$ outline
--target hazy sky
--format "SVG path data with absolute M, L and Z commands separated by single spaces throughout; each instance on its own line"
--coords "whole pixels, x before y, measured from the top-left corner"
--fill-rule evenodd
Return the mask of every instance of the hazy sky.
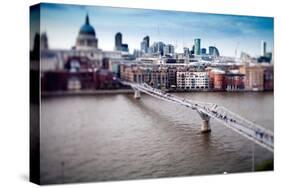
M 94 6 L 83 6 L 55 4 L 43 4 L 41 7 L 41 31 L 47 32 L 50 48 L 55 48 L 70 49 L 74 44 L 80 28 L 84 23 L 87 12 L 90 18 L 90 23 L 95 29 L 99 48 L 106 50 L 114 50 L 114 35 L 118 32 L 123 33 L 123 43 L 128 43 L 130 51 L 140 48 L 140 43 L 145 35 L 149 35 L 151 43 L 161 41 L 175 45 L 177 52 L 182 52 L 183 47 L 187 47 L 191 48 L 194 42 L 194 38 L 201 38 L 201 47 L 209 48 L 208 46 L 213 45 L 217 47 L 222 55 L 231 56 L 235 56 L 235 50 L 237 47 L 239 55 L 241 50 L 254 56 L 260 55 L 261 40 L 267 41 L 267 51 L 271 51 L 273 47 L 273 18 L 263 17 L 236 16 L 215 14 L 208 14 L 185 12 L 138 9 L 115 8 Z

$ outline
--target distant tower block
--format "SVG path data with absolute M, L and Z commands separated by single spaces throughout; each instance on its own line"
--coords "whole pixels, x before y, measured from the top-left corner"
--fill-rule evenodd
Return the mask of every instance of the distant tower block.
M 140 99 L 141 98 L 140 91 L 136 89 L 134 89 L 134 98 L 136 99 Z
M 197 38 L 195 39 L 194 40 L 194 54 L 196 55 L 200 55 L 201 53 L 201 39 Z
M 265 56 L 266 54 L 266 42 L 262 40 L 261 43 L 261 56 Z
M 122 50 L 122 35 L 119 31 L 117 34 L 116 32 L 115 39 L 115 50 L 120 51 Z
M 43 32 L 41 35 L 40 42 L 41 40 L 40 46 L 41 50 L 47 50 L 49 47 L 48 42 L 48 38 L 46 32 Z

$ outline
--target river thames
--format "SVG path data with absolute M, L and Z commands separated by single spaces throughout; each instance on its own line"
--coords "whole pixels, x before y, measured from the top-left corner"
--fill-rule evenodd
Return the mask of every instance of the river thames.
M 53 97 L 42 99 L 41 118 L 41 138 L 40 142 L 41 162 L 41 184 L 99 181 L 168 177 L 232 173 L 253 171 L 253 166 L 258 164 L 265 160 L 273 159 L 273 154 L 257 145 L 228 128 L 214 120 L 210 121 L 212 132 L 208 134 L 199 133 L 202 121 L 197 113 L 185 107 L 170 103 L 142 94 L 140 100 L 133 99 L 133 94 L 110 94 L 106 95 Z M 273 131 L 274 119 L 274 107 L 273 92 L 241 92 L 237 93 L 227 92 L 222 93 L 216 92 L 192 92 L 188 93 L 176 93 L 176 95 L 199 101 L 210 102 L 222 105 L 244 117 Z

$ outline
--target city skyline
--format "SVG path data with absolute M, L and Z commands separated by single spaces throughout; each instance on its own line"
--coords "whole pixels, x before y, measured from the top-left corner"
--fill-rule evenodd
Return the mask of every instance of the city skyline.
M 208 46 L 216 46 L 220 51 L 222 56 L 234 56 L 237 47 L 238 56 L 241 51 L 248 53 L 252 56 L 258 56 L 260 53 L 260 44 L 262 40 L 267 42 L 267 51 L 272 51 L 273 47 L 273 18 L 265 17 L 241 16 L 214 14 L 172 11 L 141 9 L 113 8 L 109 7 L 65 5 L 59 4 L 43 4 L 41 25 L 42 31 L 46 31 L 49 39 L 50 48 L 60 49 L 70 49 L 75 43 L 75 39 L 79 30 L 85 19 L 85 15 L 89 13 L 90 23 L 95 29 L 97 37 L 99 40 L 99 48 L 106 50 L 114 50 L 114 37 L 117 32 L 121 32 L 123 36 L 123 41 L 129 45 L 129 51 L 132 53 L 134 49 L 140 49 L 140 43 L 146 35 L 150 36 L 151 44 L 155 42 L 162 41 L 167 44 L 175 45 L 175 52 L 183 52 L 183 47 L 191 48 L 194 43 L 194 38 L 201 38 L 201 48 L 208 48 Z M 225 24 L 221 27 L 222 23 Z
M 267 18 L 153 10 L 38 3 L 30 7 L 30 49 L 29 53 L 30 121 L 30 181 L 41 185 L 48 184 L 132 180 L 140 179 L 240 173 L 274 170 L 274 87 L 275 79 L 273 43 L 273 18 Z

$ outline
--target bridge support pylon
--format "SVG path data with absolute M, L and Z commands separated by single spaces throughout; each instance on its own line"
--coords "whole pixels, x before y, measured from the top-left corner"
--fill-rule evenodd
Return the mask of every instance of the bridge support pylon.
M 140 91 L 136 89 L 134 89 L 134 98 L 136 99 L 140 99 L 141 98 Z
M 210 118 L 211 117 L 206 114 L 202 112 L 200 112 L 198 111 L 199 114 L 203 121 L 201 127 L 201 133 L 207 133 L 211 132 L 211 128 L 209 123 L 210 119 Z

